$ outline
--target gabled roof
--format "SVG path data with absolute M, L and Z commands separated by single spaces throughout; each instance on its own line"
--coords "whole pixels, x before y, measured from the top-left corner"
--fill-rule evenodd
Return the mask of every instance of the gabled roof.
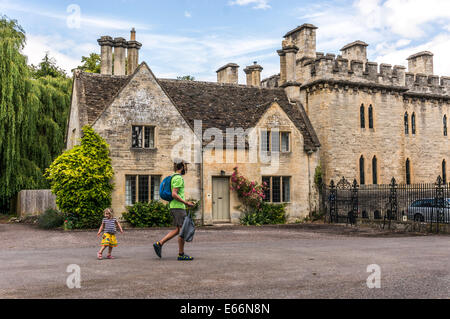
M 110 105 L 114 99 L 117 93 L 125 84 L 130 76 L 124 76 L 102 75 L 77 71 L 74 75 L 74 81 L 76 81 L 76 92 L 73 94 L 77 94 L 80 114 L 80 126 L 82 126 L 93 123 L 104 109 Z
M 267 110 L 276 101 L 303 135 L 305 143 L 305 150 L 316 150 L 320 145 L 318 138 L 301 104 L 290 103 L 283 89 L 273 89 L 259 88 L 241 85 L 225 84 L 206 82 L 161 79 L 157 79 L 159 84 L 176 106 L 191 127 L 194 127 L 194 120 L 203 120 L 203 130 L 214 127 L 223 131 L 231 127 L 247 129 L 255 126 Z M 80 114 L 80 125 L 93 124 L 97 118 L 113 101 L 118 92 L 127 84 L 131 76 L 113 76 L 79 72 L 74 75 L 77 82 L 77 90 Z

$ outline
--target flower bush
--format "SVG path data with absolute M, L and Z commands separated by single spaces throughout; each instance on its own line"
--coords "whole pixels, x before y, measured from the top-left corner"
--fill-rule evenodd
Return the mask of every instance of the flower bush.
M 250 181 L 245 177 L 239 174 L 238 168 L 235 166 L 231 179 L 231 190 L 236 191 L 237 194 L 242 203 L 248 208 L 259 208 L 265 198 L 264 192 L 266 185 L 260 185 L 254 181 Z
M 235 167 L 231 179 L 231 190 L 235 191 L 243 205 L 239 207 L 243 214 L 240 220 L 241 224 L 249 226 L 250 225 L 281 224 L 286 223 L 286 204 L 274 204 L 265 202 L 265 191 L 268 186 L 265 182 L 261 186 L 257 182 L 251 181 L 239 173 L 238 168 Z

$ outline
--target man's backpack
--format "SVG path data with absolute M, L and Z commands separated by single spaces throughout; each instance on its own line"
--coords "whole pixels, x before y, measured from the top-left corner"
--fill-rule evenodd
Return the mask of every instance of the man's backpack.
M 177 175 L 176 173 L 175 175 L 169 176 L 164 179 L 160 186 L 160 198 L 166 201 L 171 202 L 173 199 L 172 194 L 171 183 L 173 176 Z

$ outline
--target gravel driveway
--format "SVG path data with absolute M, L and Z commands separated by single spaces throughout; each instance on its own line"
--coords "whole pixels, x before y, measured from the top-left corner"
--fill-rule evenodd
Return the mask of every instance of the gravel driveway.
M 136 230 L 125 230 L 125 234 L 118 235 L 119 247 L 114 250 L 116 260 L 96 260 L 96 253 L 99 242 L 94 231 L 79 232 L 43 231 L 31 226 L 18 224 L 0 224 L 0 298 L 222 298 L 411 298 L 450 298 L 450 236 L 413 236 L 402 234 L 394 235 L 367 229 L 359 229 L 337 225 L 296 225 L 281 227 L 240 227 L 198 228 L 193 244 L 186 244 L 186 253 L 196 256 L 193 262 L 176 262 L 177 246 L 175 239 L 164 247 L 162 260 L 155 257 L 151 244 L 166 233 L 168 229 Z M 80 265 L 81 273 L 81 288 L 69 289 L 65 283 L 69 274 L 65 271 L 70 264 Z M 381 289 L 368 289 L 366 282 L 368 276 L 367 267 L 372 264 L 380 265 L 381 272 Z

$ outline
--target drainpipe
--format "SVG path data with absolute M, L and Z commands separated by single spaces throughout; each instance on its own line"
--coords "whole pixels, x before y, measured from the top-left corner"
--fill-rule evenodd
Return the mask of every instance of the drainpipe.
M 311 195 L 312 195 L 311 188 L 312 187 L 311 182 L 311 169 L 310 162 L 311 156 L 314 152 L 312 150 L 308 150 L 310 151 L 307 151 L 308 161 L 308 179 L 309 191 L 308 196 L 309 212 L 309 216 L 312 217 L 312 212 Z

